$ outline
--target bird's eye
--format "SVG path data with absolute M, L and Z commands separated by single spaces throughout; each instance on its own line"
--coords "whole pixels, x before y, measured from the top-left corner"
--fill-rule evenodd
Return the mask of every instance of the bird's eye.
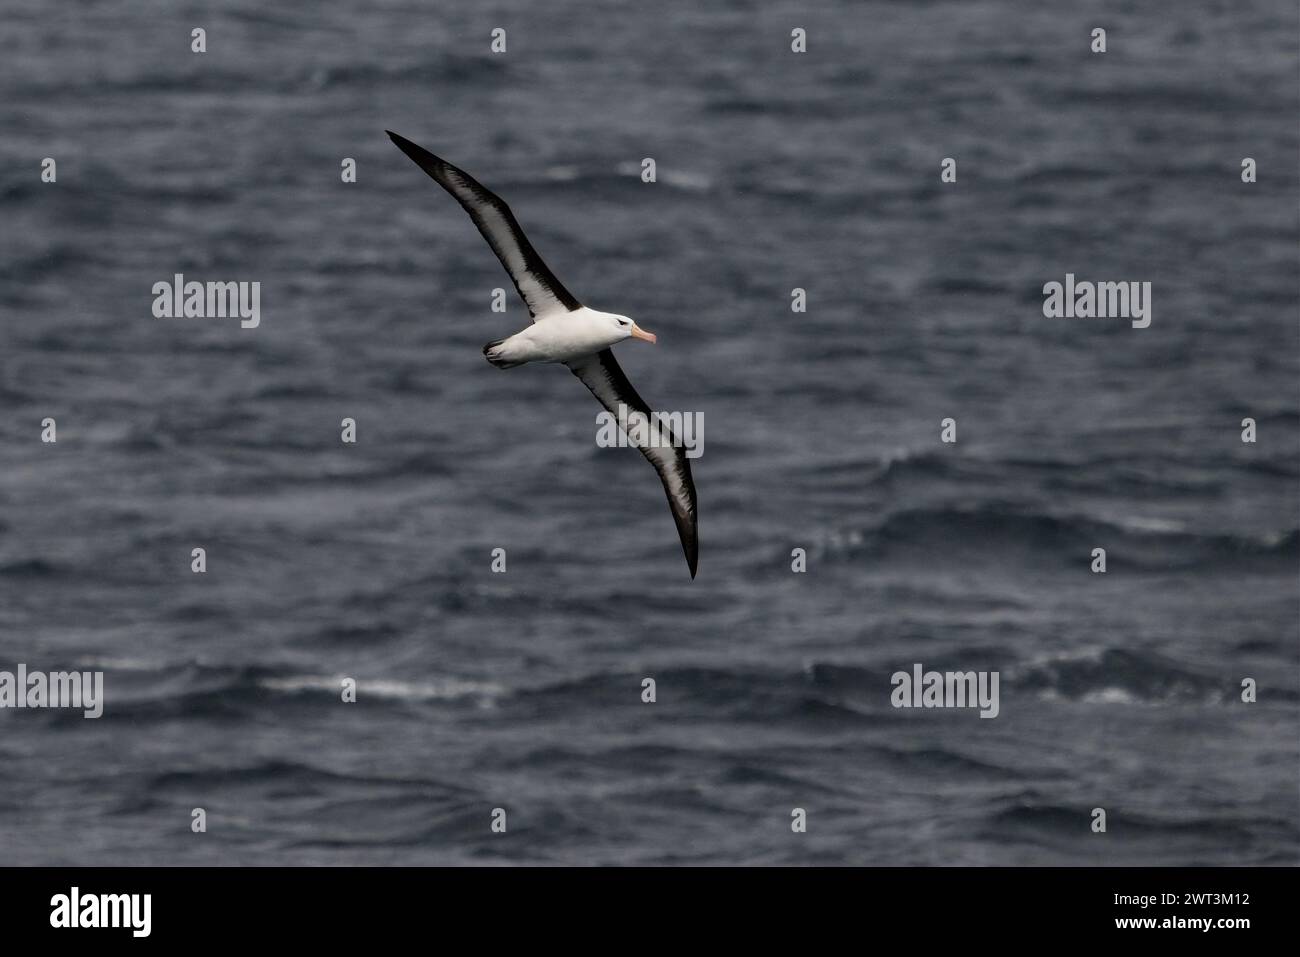
M 630 325 L 630 321 L 620 319 L 619 322 L 620 326 L 626 327 Z

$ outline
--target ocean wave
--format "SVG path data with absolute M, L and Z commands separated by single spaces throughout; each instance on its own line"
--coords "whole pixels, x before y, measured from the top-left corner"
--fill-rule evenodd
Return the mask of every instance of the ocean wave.
M 712 180 L 706 174 L 680 169 L 656 168 L 656 181 L 688 192 L 706 192 L 713 186 Z M 639 177 L 642 171 L 640 162 L 629 161 L 618 164 L 617 171 L 621 177 Z
M 272 758 L 245 764 L 195 767 L 155 772 L 149 778 L 148 791 L 224 790 L 233 786 L 266 783 L 278 786 L 298 786 L 350 784 L 386 787 L 399 790 L 408 789 L 432 790 L 449 795 L 464 793 L 464 789 L 432 779 L 355 773 L 335 768 L 320 767 L 308 762 Z
M 1120 484 L 1131 493 L 1180 496 L 1217 494 L 1231 482 L 1234 471 L 1288 477 L 1300 475 L 1300 460 L 1292 458 L 1206 459 L 1188 456 L 1172 464 L 1168 458 L 1157 459 L 1137 454 L 1069 451 L 1050 457 L 955 455 L 929 446 L 921 448 L 898 447 L 877 455 L 870 461 L 855 460 L 840 466 L 865 475 L 866 482 L 898 487 L 923 479 L 1008 481 L 1020 478 L 1049 494 L 1105 493 Z
M 401 701 L 442 701 L 472 698 L 488 706 L 506 692 L 499 683 L 448 678 L 429 681 L 407 681 L 388 679 L 357 679 L 357 696 L 373 696 Z M 339 694 L 345 675 L 294 675 L 285 677 L 263 678 L 256 681 L 259 687 L 288 694 L 296 694 L 324 692 L 334 696 Z
M 1107 548 L 1109 562 L 1141 570 L 1159 570 L 1252 560 L 1290 562 L 1300 556 L 1300 528 L 1253 535 L 1222 532 L 1194 532 L 1175 520 L 1137 515 L 1092 515 L 1024 510 L 1014 503 L 991 501 L 970 505 L 940 505 L 894 511 L 873 527 L 838 529 L 826 533 L 821 544 L 825 554 L 884 553 L 906 548 L 926 549 L 940 560 L 955 547 L 965 546 L 987 551 L 998 549 L 1005 560 L 1030 553 L 1036 562 L 1048 557 L 1058 564 L 1077 562 L 1081 550 L 1086 557 L 1097 544 Z
M 882 671 L 880 679 L 853 689 L 843 684 L 839 688 L 821 687 L 806 672 L 696 666 L 658 670 L 655 676 L 661 688 L 670 688 L 677 706 L 694 712 L 744 721 L 783 719 L 799 723 L 838 723 L 845 725 L 892 720 L 894 715 L 888 705 L 888 674 Z M 640 676 L 600 671 L 538 687 L 517 690 L 511 698 L 510 707 L 526 709 L 532 718 L 578 710 L 603 710 L 626 703 L 639 686 Z M 876 695 L 876 688 L 885 688 L 885 693 Z
M 1212 674 L 1158 654 L 1117 647 L 1106 647 L 1046 657 L 1014 665 L 1003 671 L 1006 688 L 1035 692 L 1044 699 L 1065 698 L 1089 704 L 1118 705 L 1181 703 L 1220 704 L 1233 700 L 1240 690 L 1235 674 Z M 1296 694 L 1284 688 L 1275 688 L 1269 694 L 1294 699 Z
M 1234 844 L 1244 849 L 1267 835 L 1283 846 L 1294 847 L 1300 838 L 1294 823 L 1280 818 L 1262 817 L 1240 817 L 1228 818 L 1205 814 L 1177 818 L 1148 813 L 1128 813 L 1113 810 L 1107 821 L 1108 830 L 1123 834 L 1131 840 L 1168 838 L 1181 835 L 1211 844 Z M 1091 808 L 1022 799 L 1011 806 L 1002 808 L 989 815 L 986 826 L 996 832 L 1013 835 L 1016 840 L 1023 841 L 1033 832 L 1053 839 L 1080 835 L 1081 820 L 1086 828 Z
M 113 690 L 107 704 L 115 720 L 152 720 L 176 718 L 243 719 L 270 709 L 282 714 L 286 707 L 331 708 L 340 702 L 345 676 L 356 679 L 357 700 L 371 706 L 397 706 L 436 703 L 469 703 L 480 708 L 491 708 L 508 690 L 498 683 L 447 675 L 433 678 L 409 679 L 301 672 L 285 665 L 217 665 L 195 662 L 167 663 L 132 657 L 81 656 L 82 667 L 104 670 Z

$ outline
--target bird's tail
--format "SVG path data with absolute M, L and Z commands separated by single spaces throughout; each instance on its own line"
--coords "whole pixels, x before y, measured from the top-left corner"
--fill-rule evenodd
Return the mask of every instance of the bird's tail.
M 504 369 L 524 364 L 524 360 L 516 360 L 507 357 L 502 347 L 506 340 L 502 339 L 490 342 L 483 347 L 483 354 L 492 365 Z

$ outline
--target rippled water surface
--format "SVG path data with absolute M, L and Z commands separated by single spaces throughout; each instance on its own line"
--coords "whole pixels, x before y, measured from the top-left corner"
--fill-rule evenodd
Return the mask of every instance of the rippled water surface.
M 372 4 L 364 15 L 321 4 L 4 3 L 0 93 L 0 669 L 103 669 L 108 701 L 97 722 L 56 711 L 0 711 L 0 863 L 538 863 L 1187 864 L 1296 863 L 1300 409 L 1297 402 L 1297 21 L 1293 3 L 843 2 Z M 699 578 L 690 582 L 659 485 L 638 454 L 595 447 L 595 402 L 563 368 L 492 369 L 479 348 L 525 325 L 522 303 L 489 311 L 504 274 L 461 210 L 386 140 L 390 127 L 465 167 L 505 197 L 557 275 L 588 304 L 633 316 L 660 339 L 617 348 L 626 372 L 655 408 L 702 412 Z M 151 287 L 175 275 L 262 282 L 262 323 L 153 319 Z M 1001 714 L 891 708 L 891 673 L 923 666 L 1000 672 Z M 1153 324 L 1043 318 L 1041 287 L 1065 277 L 1152 282 Z M 1109 53 L 1088 52 L 1093 26 L 1108 28 Z M 508 809 L 508 834 L 489 832 L 491 808 Z M 341 677 L 358 679 L 358 702 L 339 703 Z M 792 27 L 808 29 L 808 54 L 789 52 Z M 958 183 L 940 184 L 941 158 L 957 158 Z M 1091 808 L 1107 808 L 1108 834 L 1090 833 Z M 357 419 L 357 445 L 338 441 L 342 417 Z M 1241 157 L 1258 161 L 1259 182 L 1240 183 Z M 791 834 L 791 808 L 808 810 L 808 833 Z M 39 182 L 44 156 L 58 159 L 57 184 Z M 505 57 L 487 49 L 496 26 L 509 33 Z M 208 833 L 190 834 L 192 808 L 207 809 Z M 190 573 L 193 547 L 207 548 L 208 573 Z M 44 417 L 58 420 L 58 443 L 38 441 Z M 1257 704 L 1239 702 L 1244 677 L 1260 683 Z M 208 53 L 189 52 L 193 27 L 207 29 Z M 1108 551 L 1106 575 L 1088 572 L 1094 547 Z M 357 159 L 358 182 L 340 182 L 341 158 Z M 1258 422 L 1259 442 L 1240 442 L 1242 418 Z M 958 442 L 938 441 L 943 418 L 957 420 Z M 794 547 L 807 549 L 808 573 L 791 574 Z M 807 290 L 808 312 L 791 313 L 792 288 Z M 656 159 L 658 182 L 640 181 L 642 158 Z M 644 677 L 656 678 L 657 703 L 640 702 Z

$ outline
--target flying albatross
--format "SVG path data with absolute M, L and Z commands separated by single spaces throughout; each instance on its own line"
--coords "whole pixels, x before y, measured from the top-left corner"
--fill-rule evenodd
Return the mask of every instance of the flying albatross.
M 643 416 L 644 428 L 632 429 L 628 437 L 654 466 L 663 483 L 692 578 L 696 575 L 698 554 L 696 493 L 686 453 L 665 419 L 655 416 L 626 378 L 610 347 L 632 336 L 654 344 L 656 337 L 625 316 L 596 311 L 581 304 L 557 279 L 533 247 L 506 203 L 468 174 L 396 133 L 386 131 L 393 143 L 460 203 L 504 266 L 529 311 L 533 324 L 512 336 L 488 343 L 483 349 L 486 359 L 498 368 L 509 368 L 530 362 L 560 362 L 567 366 L 610 413 L 629 423 L 636 412 Z M 626 406 L 626 418 L 619 417 L 619 405 Z

